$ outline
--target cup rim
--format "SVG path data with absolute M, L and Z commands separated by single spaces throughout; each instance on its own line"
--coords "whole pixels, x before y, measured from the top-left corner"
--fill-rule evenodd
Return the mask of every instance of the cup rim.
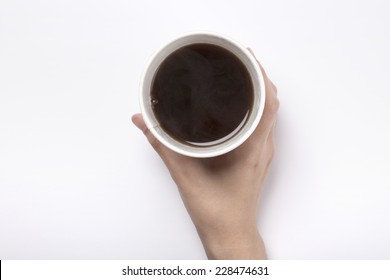
M 196 32 L 186 33 L 168 42 L 155 52 L 150 59 L 141 77 L 140 83 L 139 100 L 142 115 L 147 128 L 158 141 L 170 149 L 180 154 L 187 156 L 201 158 L 213 157 L 224 154 L 236 148 L 246 141 L 256 128 L 262 116 L 265 104 L 265 86 L 263 74 L 254 56 L 246 47 L 227 36 L 219 33 L 202 31 Z M 227 140 L 219 144 L 211 146 L 192 146 L 186 145 L 173 138 L 160 127 L 152 111 L 150 101 L 150 88 L 156 71 L 161 62 L 165 60 L 168 55 L 180 48 L 194 43 L 209 43 L 220 46 L 229 50 L 240 59 L 247 69 L 250 75 L 253 86 L 254 94 L 254 103 L 248 121 L 237 133 Z M 234 53 L 231 49 L 235 49 Z

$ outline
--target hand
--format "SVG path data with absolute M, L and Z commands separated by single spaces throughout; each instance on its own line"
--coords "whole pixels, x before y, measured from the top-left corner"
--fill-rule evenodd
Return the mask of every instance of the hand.
M 275 87 L 266 75 L 264 70 L 259 63 L 265 80 L 266 92 L 266 102 L 262 118 L 254 133 L 240 146 L 234 150 L 224 155 L 212 158 L 192 158 L 178 154 L 162 145 L 147 128 L 140 114 L 134 115 L 132 119 L 134 123 L 146 136 L 152 146 L 159 155 L 167 167 L 174 181 L 177 185 L 183 201 L 201 239 L 207 255 L 209 259 L 264 259 L 266 256 L 263 242 L 256 225 L 256 211 L 263 183 L 268 171 L 275 150 L 274 137 L 274 131 L 277 111 L 279 106 L 279 102 L 276 95 L 277 91 Z

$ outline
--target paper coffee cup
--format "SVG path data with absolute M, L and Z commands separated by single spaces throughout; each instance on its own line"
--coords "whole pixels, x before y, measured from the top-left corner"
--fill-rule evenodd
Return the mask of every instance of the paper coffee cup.
M 227 153 L 242 144 L 253 132 L 257 126 L 261 118 L 265 103 L 265 90 L 264 79 L 260 68 L 256 60 L 246 47 L 235 41 L 221 34 L 206 32 L 201 32 L 182 35 L 164 46 L 153 55 L 146 68 L 141 79 L 140 88 L 140 105 L 142 115 L 147 127 L 150 131 L 163 145 L 176 152 L 186 156 L 202 158 L 213 157 Z M 253 88 L 253 104 L 249 114 L 243 126 L 237 131 L 228 135 L 224 141 L 219 141 L 217 145 L 199 146 L 188 145 L 172 137 L 162 128 L 153 112 L 152 105 L 151 91 L 155 75 L 158 70 L 161 63 L 172 53 L 181 48 L 193 44 L 211 44 L 222 47 L 235 55 L 244 65 L 249 73 Z

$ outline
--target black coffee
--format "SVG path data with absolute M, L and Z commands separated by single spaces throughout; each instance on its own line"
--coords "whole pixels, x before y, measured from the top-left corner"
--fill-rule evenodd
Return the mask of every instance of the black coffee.
M 163 129 L 172 137 L 181 142 L 192 145 L 201 146 L 213 145 L 222 142 L 239 131 L 248 118 L 253 102 L 253 88 L 250 75 L 243 63 L 231 52 L 221 47 L 209 44 L 193 44 L 181 48 L 172 53 L 162 62 L 155 75 L 151 90 L 151 98 L 152 106 L 155 116 Z

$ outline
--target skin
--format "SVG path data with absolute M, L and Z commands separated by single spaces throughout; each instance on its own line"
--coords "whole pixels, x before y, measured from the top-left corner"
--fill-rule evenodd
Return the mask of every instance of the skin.
M 209 259 L 266 259 L 264 243 L 258 231 L 256 222 L 257 208 L 263 184 L 275 151 L 274 131 L 279 102 L 277 98 L 277 90 L 259 63 L 265 80 L 266 92 L 266 99 L 265 108 L 261 120 L 253 134 L 240 146 L 234 150 L 224 155 L 212 158 L 194 158 L 181 155 L 174 152 L 162 145 L 147 128 L 140 114 L 135 114 L 132 118 L 133 123 L 144 133 L 151 145 L 164 162 L 177 186 L 186 208 L 196 228 L 205 250 Z

